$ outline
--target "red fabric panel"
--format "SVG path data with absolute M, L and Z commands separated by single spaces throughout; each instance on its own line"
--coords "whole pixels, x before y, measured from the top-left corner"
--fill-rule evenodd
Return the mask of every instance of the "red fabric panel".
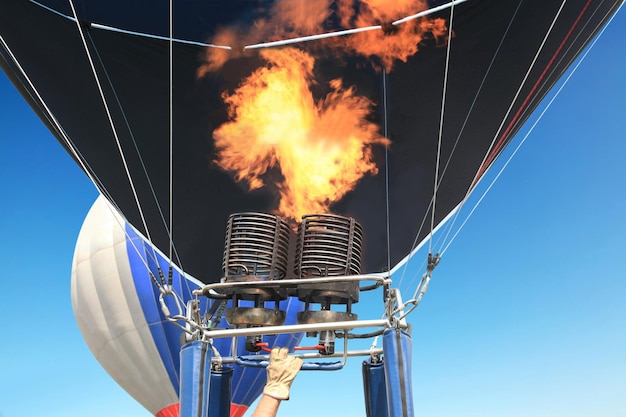
M 179 402 L 171 404 L 170 405 L 164 408 L 155 414 L 155 417 L 179 417 Z
M 249 406 L 232 403 L 231 404 L 230 413 L 230 417 L 242 417 L 247 410 Z
M 174 403 L 159 411 L 154 417 L 179 417 L 179 403 Z M 242 417 L 248 409 L 248 406 L 231 403 L 230 417 Z

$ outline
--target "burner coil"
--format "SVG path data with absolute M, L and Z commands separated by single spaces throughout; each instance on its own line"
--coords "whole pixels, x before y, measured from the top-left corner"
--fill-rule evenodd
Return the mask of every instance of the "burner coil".
M 288 270 L 289 248 L 289 242 L 291 231 L 287 222 L 279 217 L 272 214 L 247 212 L 232 214 L 228 220 L 222 270 L 227 281 L 238 281 L 247 280 L 256 281 L 277 280 L 284 279 Z

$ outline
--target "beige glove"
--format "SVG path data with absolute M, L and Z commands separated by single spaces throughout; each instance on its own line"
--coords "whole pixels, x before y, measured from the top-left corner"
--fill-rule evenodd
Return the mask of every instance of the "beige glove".
M 289 391 L 291 385 L 302 365 L 303 361 L 299 358 L 288 356 L 288 349 L 275 347 L 271 350 L 270 363 L 266 368 L 267 374 L 267 382 L 264 389 L 264 394 L 279 400 L 285 400 L 289 399 Z

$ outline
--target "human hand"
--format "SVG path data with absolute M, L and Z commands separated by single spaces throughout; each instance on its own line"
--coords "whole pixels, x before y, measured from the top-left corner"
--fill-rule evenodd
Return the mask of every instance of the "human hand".
M 302 365 L 303 361 L 299 358 L 288 356 L 288 349 L 276 347 L 272 349 L 270 357 L 270 363 L 266 369 L 267 373 L 267 382 L 264 389 L 264 394 L 279 400 L 285 400 L 289 399 L 289 392 L 291 385 Z

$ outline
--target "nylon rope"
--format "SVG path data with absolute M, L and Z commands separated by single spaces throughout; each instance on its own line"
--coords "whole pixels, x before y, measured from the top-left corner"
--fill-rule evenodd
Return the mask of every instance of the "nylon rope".
M 507 110 L 489 147 L 479 167 L 483 165 L 492 149 L 507 119 L 533 68 L 558 18 L 567 0 L 563 0 L 560 7 L 552 21 L 550 26 L 539 47 L 514 96 Z M 457 214 L 467 199 L 472 189 L 471 185 L 457 208 Z M 407 259 L 400 282 L 402 282 L 408 266 L 408 261 Z M 429 252 L 432 252 L 431 242 L 432 244 L 432 229 L 429 238 Z M 479 168 L 471 184 L 476 183 L 476 179 L 481 168 Z M 433 206 L 432 214 L 435 211 Z M 418 242 L 416 238 L 415 243 Z
M 116 91 L 100 55 L 94 41 L 89 33 L 87 33 L 87 37 L 94 49 L 96 57 L 102 68 L 102 70 L 111 90 L 121 115 L 124 120 L 143 169 L 150 187 L 153 190 L 152 184 L 148 175 L 144 164 L 129 123 Z M 155 249 L 151 245 L 152 251 L 152 259 L 158 266 L 158 258 Z M 121 213 L 119 206 L 115 205 L 116 209 Z M 149 272 L 150 270 L 147 263 L 144 262 Z M 127 239 L 131 238 L 125 231 Z M 154 198 L 156 202 L 156 196 L 153 191 Z M 136 253 L 141 257 L 140 251 Z M 147 225 L 144 225 L 147 231 Z M 111 197 L 110 201 L 114 200 Z
M 442 95 L 438 136 L 438 141 L 434 181 L 433 195 L 428 208 L 431 209 L 431 219 L 429 239 L 429 253 L 432 253 L 432 240 L 435 228 L 435 217 L 436 199 L 439 182 L 439 170 L 441 146 L 443 134 L 443 127 L 445 112 L 445 106 L 447 87 L 447 83 L 449 72 L 449 60 L 451 47 L 451 43 L 455 2 L 452 2 L 451 7 L 448 31 L 448 40 L 447 44 Z M 398 284 L 398 288 L 404 279 L 408 265 L 408 262 L 412 256 L 417 245 L 417 241 L 426 222 L 428 210 L 427 209 L 416 235 L 414 242 L 407 258 L 400 278 Z
M 442 248 L 441 254 L 445 253 L 461 230 L 495 183 L 499 178 L 503 172 L 534 130 L 545 114 L 562 91 L 596 44 L 624 3 L 622 3 L 615 12 L 606 22 L 604 26 L 590 44 L 571 71 L 565 79 L 562 84 L 551 99 L 513 152 L 509 157 L 506 162 L 476 203 L 459 228 L 448 243 Z
M 560 9 L 557 12 L 551 26 L 548 30 L 540 47 L 535 56 L 535 59 L 528 70 L 524 79 L 518 90 L 516 95 L 502 121 L 499 129 L 493 139 L 492 143 L 479 167 L 478 171 L 471 184 L 465 196 L 459 205 L 459 209 L 456 214 L 453 222 L 449 225 L 445 240 L 447 240 L 449 233 L 451 233 L 453 226 L 460 212 L 460 210 L 471 193 L 472 189 L 476 186 L 482 174 L 483 174 L 489 169 L 484 167 L 486 162 L 494 151 L 492 149 L 496 140 L 500 134 L 500 132 L 511 110 L 513 105 L 525 83 L 527 77 L 533 68 L 535 62 L 542 49 L 544 44 L 559 16 L 565 2 L 565 0 L 561 5 Z M 582 15 L 581 14 L 566 37 L 566 39 L 577 24 Z M 545 74 L 547 68 L 545 69 L 543 74 Z M 465 219 L 464 224 L 469 219 Z M 553 61 L 551 60 L 549 66 Z M 592 13 L 595 15 L 596 12 Z
M 170 267 L 172 260 L 173 232 L 173 1 L 171 0 L 169 2 L 169 242 L 169 254 Z
M 152 241 L 150 234 L 144 215 L 128 166 L 119 138 L 107 101 L 104 95 L 103 89 L 84 35 L 79 22 L 76 10 L 74 5 L 73 0 L 69 0 L 72 11 L 82 43 L 86 53 L 91 69 L 99 91 L 100 96 L 104 106 L 112 132 L 114 136 L 130 186 L 145 230 L 147 238 Z
M 390 196 L 389 192 L 390 188 L 389 183 L 389 168 L 388 147 L 385 145 L 385 187 L 386 209 L 386 222 L 387 256 L 387 273 L 390 273 L 391 269 L 390 238 Z M 383 129 L 385 138 L 388 138 L 388 111 L 387 82 L 386 78 L 387 78 L 386 70 L 383 69 L 382 73 L 383 89 L 383 106 L 384 120 Z
M 380 24 L 366 27 L 350 29 L 295 38 L 244 46 L 243 50 L 247 50 L 280 46 L 328 38 L 343 36 L 368 31 L 379 30 L 383 28 Z M 452 0 L 450 2 L 431 8 L 392 22 L 391 24 L 395 26 L 435 13 L 465 2 L 470 0 Z M 169 41 L 168 37 L 128 30 L 97 23 L 90 23 L 89 27 L 93 28 L 155 39 Z M 234 49 L 227 45 L 220 45 L 182 39 L 173 39 L 174 42 L 205 47 L 229 50 Z M 67 19 L 76 20 L 73 16 L 68 16 L 52 8 L 34 0 L 29 0 L 30 2 L 61 16 Z
M 162 36 L 145 33 L 123 29 L 96 23 L 89 23 L 89 27 L 108 31 L 154 39 L 167 41 L 170 38 Z M 182 39 L 173 39 L 174 42 L 191 45 L 221 49 L 228 50 L 233 50 L 230 46 L 210 44 L 203 42 L 193 41 Z M 55 14 L 59 16 L 72 21 L 77 21 L 74 17 L 66 15 L 52 8 L 34 0 L 29 0 L 30 2 Z
M 169 275 L 172 274 L 172 265 L 173 255 L 175 255 L 180 269 L 176 269 L 180 275 L 185 276 L 182 261 L 175 248 L 170 231 L 171 217 L 169 224 L 165 219 L 162 208 L 156 195 L 152 181 L 146 169 L 143 157 L 140 151 L 126 115 L 105 65 L 94 42 L 89 33 L 87 34 L 110 87 L 128 131 L 139 160 L 158 211 L 169 239 L 169 252 L 168 259 L 169 269 L 167 282 L 160 266 L 156 250 L 152 241 L 148 238 L 150 243 L 147 248 L 144 244 L 144 255 L 148 256 L 147 252 L 149 248 L 152 252 L 151 258 L 157 269 L 157 275 L 159 275 L 160 282 L 156 278 L 151 268 L 143 258 L 140 251 L 133 245 L 135 251 L 141 258 L 147 271 L 153 281 L 158 287 L 160 292 L 164 291 L 165 287 L 163 286 L 166 282 L 170 285 L 170 279 Z M 183 281 L 191 295 L 191 290 L 188 280 L 181 280 L 181 286 Z M 182 301 L 182 297 L 178 294 L 172 291 L 177 298 Z M 126 237 L 130 242 L 130 236 L 126 231 Z
M 97 57 L 112 93 L 118 107 L 127 129 L 132 143 L 142 168 L 146 180 L 151 192 L 156 207 L 158 211 L 163 225 L 166 229 L 169 236 L 169 228 L 161 207 L 158 201 L 152 180 L 148 174 L 143 157 L 140 152 L 134 134 L 120 100 L 114 87 L 107 70 L 95 45 L 92 39 L 88 32 L 89 39 L 94 48 L 94 51 Z M 175 247 L 174 248 L 174 253 L 178 261 L 178 265 L 182 268 L 182 264 Z M 112 197 L 108 200 L 112 201 Z M 119 212 L 119 207 L 116 206 L 118 210 Z
M 446 162 L 442 175 L 443 178 L 462 134 L 473 110 L 475 104 L 484 86 L 485 82 L 498 55 L 521 6 L 522 2 L 520 2 L 510 19 L 506 29 L 502 36 L 494 54 L 479 87 L 466 116 L 460 131 L 456 139 L 451 153 Z M 400 285 L 404 279 L 408 267 L 408 263 L 411 257 L 415 254 L 418 243 L 418 239 L 424 224 L 426 216 L 428 212 L 427 211 L 421 225 L 417 233 L 411 250 L 404 264 L 403 272 L 400 281 Z M 455 213 L 454 218 L 451 224 L 447 226 L 448 230 L 447 237 L 465 201 L 469 195 L 469 190 L 460 204 L 454 209 Z M 416 272 L 408 285 L 409 288 L 420 274 Z M 432 243 L 432 230 L 428 241 Z M 502 123 L 503 124 L 507 116 L 505 116 Z M 515 101 L 513 98 L 511 107 Z M 492 141 L 490 148 L 494 145 Z M 429 248 L 430 253 L 433 248 Z M 489 149 L 486 154 L 488 156 Z M 526 76 L 528 76 L 529 70 Z
M 460 214 L 460 209 L 464 204 L 464 199 L 459 206 L 459 209 L 456 213 L 453 220 L 447 227 L 448 229 L 441 245 L 441 249 L 443 247 L 453 229 L 457 219 Z M 587 42 L 582 42 L 582 46 L 580 46 L 574 56 L 578 56 L 584 47 Z M 558 61 L 560 65 L 560 63 L 571 50 L 573 45 L 566 49 L 566 52 L 562 55 L 565 55 Z M 599 4 L 598 7 L 591 15 L 591 17 L 595 16 L 600 6 Z M 608 15 L 605 15 L 601 21 L 605 21 Z M 583 27 L 584 29 L 589 24 L 589 20 Z M 550 77 L 556 70 L 556 68 L 553 68 Z M 581 35 L 581 33 L 575 37 L 576 41 Z M 468 219 L 466 219 L 461 226 L 462 228 Z M 454 235 L 458 234 L 459 230 Z M 596 32 L 594 30 L 592 33 Z M 590 39 L 588 37 L 587 41 Z M 446 248 L 450 245 L 448 244 Z M 469 194 L 466 196 L 469 197 Z
M 471 183 L 475 184 L 483 170 L 483 166 L 487 160 L 508 118 L 521 92 L 541 53 L 546 42 L 560 15 L 567 0 L 563 0 L 547 31 L 520 84 L 508 108 L 503 117 L 490 146 L 487 151 Z M 471 191 L 472 186 L 471 184 L 463 201 L 465 200 Z
M 34 85 L 12 51 L 0 35 L 0 42 L 5 50 L 8 52 L 12 60 L 28 84 L 30 88 L 37 98 L 39 103 L 45 111 L 47 117 L 57 130 L 71 154 L 99 192 L 106 197 L 109 203 L 108 206 L 112 211 L 114 208 L 120 213 L 119 207 L 115 205 L 111 196 L 104 185 L 98 178 L 86 161 L 84 157 L 79 152 L 48 106 L 36 87 Z M 133 242 L 131 242 L 136 251 L 140 256 L 140 252 L 136 247 Z M 128 233 L 123 229 L 128 239 L 130 240 Z
M 440 256 L 442 256 L 451 245 L 477 208 L 511 161 L 547 111 L 587 56 L 616 15 L 625 3 L 622 2 L 611 16 L 611 11 L 608 11 L 597 26 L 596 29 L 591 31 L 591 35 L 587 38 L 587 41 L 592 38 L 602 23 L 606 21 L 606 24 L 598 31 L 598 35 L 593 40 L 565 80 L 540 114 L 527 133 L 495 177 L 479 199 L 475 204 L 448 243 L 448 237 L 452 230 L 457 217 L 460 213 L 460 209 L 465 203 L 469 195 L 469 191 L 464 199 L 455 210 L 455 220 L 449 225 L 449 229 L 441 244 Z M 583 42 L 574 55 L 576 56 L 584 49 L 587 42 Z M 408 287 L 418 278 L 419 274 L 415 273 Z M 596 14 L 599 6 L 592 14 L 592 16 Z M 584 25 L 587 26 L 588 22 Z
M 429 248 L 429 253 L 432 253 L 432 243 L 433 233 L 435 226 L 436 200 L 439 183 L 439 169 L 441 153 L 441 147 L 443 135 L 443 129 L 445 114 L 445 109 L 447 90 L 447 84 L 449 72 L 449 62 L 452 39 L 452 33 L 454 13 L 454 3 L 450 10 L 450 16 L 448 36 L 448 41 L 446 53 L 443 87 L 440 114 L 437 153 L 435 171 L 434 185 L 432 201 Z
M 102 182 L 97 177 L 91 168 L 86 162 L 84 157 L 80 154 L 67 134 L 63 129 L 58 121 L 41 96 L 17 59 L 4 40 L 0 35 L 0 42 L 4 48 L 9 54 L 15 64 L 44 109 L 48 118 L 57 130 L 71 154 L 102 196 L 103 195 L 107 200 L 107 206 L 114 215 L 116 221 L 125 234 L 127 240 L 131 245 L 145 266 L 148 271 L 150 270 L 147 262 L 142 255 L 142 251 L 138 248 L 126 229 L 120 222 L 117 214 L 121 213 L 120 209 L 113 201 L 112 197 Z
M 167 41 L 171 40 L 168 37 L 121 29 L 113 27 L 106 25 L 95 23 L 91 23 L 90 26 L 92 28 L 131 35 L 153 39 Z M 232 50 L 231 46 L 219 45 L 182 39 L 172 39 L 172 41 L 177 43 L 196 46 L 211 48 L 228 50 Z
M 523 0 L 518 3 L 518 5 L 510 19 L 506 29 L 503 34 L 486 71 L 483 77 L 467 113 L 455 142 L 441 174 L 440 183 L 443 179 L 453 156 L 455 154 L 456 148 L 464 132 L 479 96 L 490 73 L 496 59 L 499 54 L 505 39 L 506 39 L 512 25 L 523 2 Z
M 550 71 L 545 70 L 541 77 L 544 78 L 548 78 L 553 77 L 559 66 L 567 58 L 574 46 L 574 43 L 582 36 L 585 29 L 590 23 L 592 18 L 597 14 L 605 0 L 602 0 L 597 6 L 583 25 L 581 31 L 574 37 L 572 42 L 565 50 L 561 57 L 556 61 L 556 54 L 550 61 L 547 67 L 552 67 Z M 588 35 L 586 41 L 582 42 L 575 53 L 569 56 L 573 56 L 565 66 L 568 67 L 582 51 L 587 43 L 592 37 Z M 584 12 L 591 4 L 592 0 L 589 0 L 566 36 L 567 40 L 580 21 Z M 536 97 L 527 97 L 526 102 L 529 103 L 536 101 L 541 102 L 540 98 Z M 602 22 L 606 22 L 610 21 L 610 12 L 607 12 L 600 21 Z M 522 118 L 520 110 L 513 119 L 515 121 Z M 599 24 L 594 28 L 591 33 L 596 33 L 599 28 Z M 563 48 L 565 39 L 559 47 L 559 51 Z M 511 122 L 508 129 L 511 129 L 515 122 Z M 539 87 L 538 85 L 534 85 L 533 90 Z M 620 7 L 616 7 L 615 11 L 619 10 Z M 555 77 L 560 78 L 558 73 Z M 554 61 L 557 65 L 552 65 Z M 500 143 L 503 140 L 501 136 Z M 528 107 L 532 107 L 531 103 Z M 496 144 L 496 149 L 499 147 Z
M 149 242 L 152 242 L 149 229 L 143 211 L 126 159 L 125 155 L 120 142 L 118 133 L 112 118 L 111 112 L 101 84 L 100 78 L 96 70 L 95 65 L 84 34 L 81 28 L 80 24 L 73 0 L 69 0 L 70 5 L 84 49 L 102 101 L 120 155 L 125 171 L 128 180 L 140 215 L 143 226 L 146 232 L 146 236 Z M 143 261 L 152 279 L 159 289 L 162 289 L 150 269 L 148 263 Z M 154 246 L 150 244 L 153 254 L 153 258 L 159 270 L 159 275 L 161 275 L 158 260 Z M 128 233 L 126 238 L 129 238 Z M 142 258 L 139 253 L 140 258 Z
M 343 30 L 319 34 L 269 42 L 267 42 L 245 46 L 243 49 L 248 50 L 281 46 L 317 40 L 348 35 L 369 31 L 380 30 L 382 29 L 382 25 L 373 25 L 365 27 Z M 396 26 L 449 8 L 453 8 L 457 4 L 463 3 L 470 0 L 454 0 L 447 3 L 420 12 L 392 22 L 391 25 Z
M 48 119 L 53 125 L 61 137 L 64 143 L 68 148 L 70 155 L 72 155 L 81 168 L 96 187 L 100 193 L 110 198 L 111 196 L 104 185 L 95 174 L 82 155 L 77 149 L 48 106 L 31 80 L 2 36 L 0 34 L 0 42 L 9 55 L 22 76 L 36 97 L 39 103 L 43 108 Z
M 467 125 L 476 103 L 482 91 L 486 81 L 490 73 L 496 59 L 501 51 L 503 43 L 507 37 L 509 32 L 523 2 L 523 0 L 518 3 L 518 4 L 514 12 L 509 20 L 508 24 L 503 34 L 500 39 L 499 43 L 487 68 L 475 95 L 458 134 L 454 144 L 442 171 L 440 182 L 443 180 L 453 156 Z M 442 241 L 445 243 L 454 224 L 462 206 L 462 202 L 456 210 L 452 221 L 447 228 L 447 232 L 444 237 L 439 237 L 437 241 Z M 412 284 L 419 275 L 420 274 L 415 274 L 407 286 L 410 288 Z M 418 231 L 413 247 L 414 249 L 417 242 Z
M 102 196 L 103 195 L 107 200 L 107 206 L 113 214 L 117 214 L 121 213 L 120 209 L 114 202 L 110 194 L 104 185 L 93 171 L 84 158 L 77 149 L 48 106 L 36 87 L 34 85 L 12 51 L 6 43 L 3 37 L 0 34 L 0 42 L 9 55 L 22 76 L 44 110 L 47 117 L 57 130 L 68 149 L 71 154 Z M 118 216 L 114 215 L 116 221 L 125 234 L 127 240 L 131 245 L 146 267 L 149 271 L 149 267 L 142 254 L 142 252 L 131 238 L 124 226 L 120 222 Z
M 82 157 L 78 158 L 77 159 L 83 168 L 83 169 L 87 174 L 95 185 L 100 189 L 99 185 L 97 184 L 101 184 L 99 180 L 98 181 L 96 177 L 92 177 L 90 174 L 90 170 L 87 170 L 82 158 Z M 100 90 L 102 98 L 105 103 L 105 108 L 106 106 L 106 101 L 104 98 L 102 91 L 100 87 L 99 82 L 97 79 L 97 74 L 94 67 L 90 57 L 90 63 L 92 66 L 92 70 L 94 71 L 94 75 L 98 84 L 98 86 Z M 445 247 L 443 250 L 444 252 L 448 248 L 460 230 L 456 232 L 456 233 L 452 239 Z M 143 214 L 141 213 L 141 209 L 136 194 L 135 195 L 136 201 L 140 210 L 140 214 L 142 214 L 142 221 L 143 219 Z M 70 0 L 70 5 L 71 3 L 73 13 L 76 15 L 76 12 L 73 5 L 72 0 Z M 442 178 L 445 173 L 447 166 L 447 162 L 442 172 Z M 74 150 L 72 146 L 72 153 L 75 155 L 79 155 L 79 153 L 75 150 Z M 70 142 L 68 137 L 66 140 L 65 138 L 67 145 L 68 143 L 68 147 L 71 147 L 71 146 Z M 102 187 L 101 192 L 107 193 L 105 195 L 109 195 L 104 188 L 105 187 Z M 111 120 L 109 112 L 107 107 L 107 114 L 109 114 L 110 122 L 112 125 L 112 120 Z M 460 3 L 463 1 L 458 1 L 460 2 L 451 2 L 453 7 L 455 3 Z M 541 114 L 540 118 L 541 118 L 547 109 L 547 107 Z M 132 186 L 132 181 L 129 175 L 129 180 L 131 180 L 131 185 L 133 188 L 133 193 L 134 191 L 134 186 Z M 144 222 L 144 227 L 146 228 L 146 232 L 149 233 L 147 227 Z M 79 31 L 81 34 L 81 39 L 83 36 L 83 34 L 79 27 Z M 387 114 L 385 109 L 385 124 L 386 122 Z M 172 36 L 170 32 L 170 44 L 172 41 Z M 531 129 L 531 131 L 535 128 L 536 122 L 535 123 Z M 89 52 L 86 46 L 85 47 L 85 48 L 89 56 Z M 435 211 L 433 206 L 433 210 L 432 212 L 434 218 L 434 213 Z M 436 193 L 437 182 L 435 184 L 435 191 Z M 464 204 L 466 199 L 464 199 L 461 204 Z M 623 4 L 618 7 L 618 11 L 620 9 Z M 431 222 L 431 234 L 432 232 L 432 220 Z M 78 19 L 76 18 L 75 20 L 78 25 Z M 62 131 L 58 125 L 59 132 L 60 131 Z M 565 0 L 561 6 L 562 9 Z M 531 68 L 534 64 L 534 60 L 532 65 L 531 63 Z M 559 88 L 559 92 L 560 92 L 563 87 L 562 86 L 560 90 Z M 387 159 L 387 150 L 386 152 L 386 161 Z M 126 164 L 124 160 L 125 169 L 126 168 Z M 501 124 L 499 131 L 500 129 L 501 131 L 502 125 Z M 554 99 L 554 97 L 550 103 L 551 104 Z M 575 68 L 578 68 L 579 63 Z M 510 111 L 510 108 L 508 113 L 507 111 L 507 116 Z M 508 163 L 508 160 L 505 165 L 505 167 Z M 601 34 L 604 30 L 604 29 L 600 32 Z M 439 162 L 439 157 L 437 162 L 438 164 Z M 389 237 L 388 239 L 388 246 L 389 244 Z M 170 253 L 170 260 L 171 258 L 171 251 Z M 115 130 L 113 126 L 112 127 L 114 130 L 115 134 Z M 525 136 L 524 140 L 525 142 L 526 138 Z M 518 151 L 516 149 L 514 153 Z M 121 150 L 120 148 L 120 153 L 122 153 Z M 171 240 L 170 238 L 170 243 L 172 243 Z M 170 94 L 170 99 L 171 97 L 171 92 Z M 498 176 L 498 178 L 500 174 L 499 172 Z M 170 211 L 170 216 L 171 214 L 171 209 Z M 84 38 L 83 37 L 83 42 L 84 42 Z M 569 80 L 569 77 L 566 79 Z M 388 175 L 388 172 L 385 173 Z M 387 195 L 387 200 L 388 198 L 388 194 Z M 584 56 L 586 56 L 587 52 Z M 384 80 L 383 78 L 383 82 L 385 82 Z M 518 93 L 519 95 L 519 91 L 518 89 Z M 443 109 L 443 105 L 442 103 L 442 107 Z M 443 115 L 442 113 L 442 117 L 443 119 Z M 386 127 L 385 125 L 385 129 L 386 131 Z M 493 147 L 493 143 L 492 141 L 492 145 Z M 119 144 L 118 142 L 118 146 L 119 148 Z M 172 159 L 170 156 L 170 160 Z M 127 170 L 127 174 L 128 176 L 128 172 Z M 170 223 L 171 225 L 171 221 L 170 219 Z M 595 44 L 595 40 L 594 43 L 592 44 Z M 488 187 L 491 188 L 491 187 L 492 186 Z M 386 220 L 389 221 L 389 219 Z M 462 223 L 465 224 L 465 223 L 466 222 Z M 560 9 L 559 12 L 560 14 Z M 395 21 L 394 24 L 396 23 Z M 171 72 L 170 75 L 171 77 Z M 570 76 L 571 78 L 571 73 Z M 386 96 L 385 99 L 386 101 Z M 506 120 L 506 115 L 505 118 Z M 503 122 L 504 124 L 504 119 Z M 123 154 L 122 157 L 123 159 Z M 482 196 L 481 199 L 482 201 Z M 388 200 L 387 203 L 388 205 Z M 389 234 L 389 229 L 388 232 Z M 432 240 L 432 235 L 431 238 Z M 389 254 L 389 249 L 388 252 Z M 388 189 L 387 192 L 388 193 Z
M 587 0 L 587 2 L 583 8 L 556 50 L 534 84 L 514 115 L 503 133 L 500 134 L 498 141 L 492 149 L 486 160 L 482 165 L 478 175 L 480 177 L 501 151 L 506 138 L 520 120 L 523 113 L 528 107 L 528 103 L 532 101 L 532 97 L 552 67 L 559 53 L 560 53 L 573 32 L 580 22 L 580 21 L 593 0 Z
M 168 284 L 172 285 L 172 262 L 174 246 L 173 231 L 174 231 L 173 218 L 173 211 L 174 207 L 173 200 L 174 196 L 173 171 L 173 86 L 173 44 L 174 40 L 173 35 L 173 0 L 169 0 L 169 5 L 169 225 L 168 229 L 169 245 L 168 259 L 169 263 L 168 278 Z M 181 292 L 183 283 L 184 283 L 190 295 L 192 292 L 180 259 L 177 254 L 178 261 L 182 271 L 182 275 L 179 280 L 181 284 Z

